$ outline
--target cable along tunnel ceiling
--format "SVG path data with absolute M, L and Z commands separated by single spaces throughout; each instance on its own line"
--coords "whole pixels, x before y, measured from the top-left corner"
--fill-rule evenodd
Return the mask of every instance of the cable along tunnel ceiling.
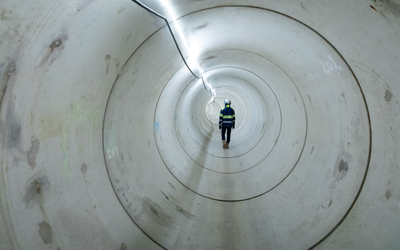
M 347 63 L 325 39 L 305 25 L 289 17 L 265 9 L 246 7 L 219 7 L 188 14 L 177 21 L 183 28 L 189 44 L 200 49 L 199 63 L 217 94 L 215 102 L 209 103 L 210 95 L 184 66 L 166 27 L 157 31 L 138 48 L 124 66 L 112 89 L 105 113 L 103 142 L 106 165 L 114 189 L 122 205 L 135 224 L 156 243 L 167 249 L 193 248 L 199 245 L 204 249 L 212 249 L 220 247 L 244 249 L 250 246 L 254 248 L 266 246 L 270 249 L 302 249 L 311 247 L 331 233 L 350 209 L 360 190 L 369 164 L 370 142 L 370 127 L 367 108 L 359 85 Z M 217 119 L 223 100 L 228 97 L 232 100 L 232 106 L 236 112 L 237 126 L 233 132 L 229 151 L 222 149 Z

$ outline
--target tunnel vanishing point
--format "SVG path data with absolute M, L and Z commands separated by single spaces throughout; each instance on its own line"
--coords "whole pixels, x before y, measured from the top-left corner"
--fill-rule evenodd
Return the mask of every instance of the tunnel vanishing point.
M 163 20 L 129 0 L 1 0 L 0 8 L 0 249 L 104 250 L 166 249 L 400 249 L 400 104 L 400 0 L 394 0 L 148 0 L 142 2 L 167 18 L 184 56 L 194 73 L 203 76 L 216 93 L 214 100 L 201 81 L 193 76 L 186 67 Z M 223 150 L 218 125 L 218 115 L 226 97 L 231 100 L 236 113 L 236 127 L 228 150 Z

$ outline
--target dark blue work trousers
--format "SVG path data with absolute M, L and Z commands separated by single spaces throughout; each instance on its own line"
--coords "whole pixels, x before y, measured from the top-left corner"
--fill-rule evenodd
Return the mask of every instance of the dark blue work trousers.
M 227 138 L 226 143 L 229 143 L 230 142 L 230 138 L 231 132 L 232 127 L 224 127 L 222 126 L 221 132 L 222 140 L 225 140 L 225 133 L 227 133 Z

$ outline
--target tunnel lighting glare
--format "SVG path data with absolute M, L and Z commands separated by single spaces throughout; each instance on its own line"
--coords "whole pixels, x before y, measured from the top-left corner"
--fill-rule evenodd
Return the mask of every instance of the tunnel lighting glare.
M 175 29 L 181 39 L 182 42 L 185 47 L 189 52 L 191 51 L 189 46 L 187 42 L 183 32 L 179 24 L 175 21 L 177 18 L 177 16 L 173 8 L 172 7 L 170 2 L 166 0 L 162 0 L 161 2 L 166 9 L 171 18 L 173 23 L 175 27 Z
M 188 64 L 191 69 L 195 68 L 196 69 L 200 72 L 200 75 L 203 79 L 207 90 L 209 90 L 211 95 L 215 98 L 215 92 L 212 87 L 206 80 L 206 78 L 202 69 L 198 64 L 199 52 L 200 51 L 199 46 L 194 47 L 194 46 L 190 47 L 184 34 L 180 25 L 176 22 L 177 16 L 170 2 L 166 0 L 162 0 L 161 2 L 166 9 L 171 18 L 173 23 L 174 23 L 175 29 L 179 36 L 185 48 L 189 51 Z

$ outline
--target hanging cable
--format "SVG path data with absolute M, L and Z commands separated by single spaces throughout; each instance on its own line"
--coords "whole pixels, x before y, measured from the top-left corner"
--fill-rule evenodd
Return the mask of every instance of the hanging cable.
M 203 76 L 200 77 L 195 74 L 194 73 L 190 68 L 185 59 L 181 51 L 174 35 L 167 19 L 163 16 L 152 9 L 145 5 L 139 1 L 135 0 L 131 0 L 140 6 L 141 7 L 155 15 L 160 18 L 164 20 L 167 26 L 180 55 L 185 64 L 187 68 L 195 78 L 203 80 L 202 81 L 203 85 L 206 90 L 210 92 L 210 93 L 214 98 L 214 94 L 209 87 L 207 89 Z

